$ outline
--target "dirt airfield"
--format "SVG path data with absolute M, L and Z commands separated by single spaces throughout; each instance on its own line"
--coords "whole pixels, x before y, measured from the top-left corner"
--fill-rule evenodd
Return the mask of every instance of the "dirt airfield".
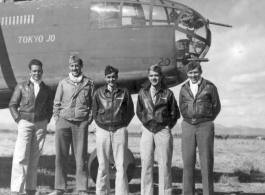
M 265 195 L 265 140 L 243 139 L 228 139 L 226 140 L 215 140 L 215 158 L 214 173 L 215 195 Z M 47 194 L 53 190 L 54 183 L 55 159 L 54 136 L 48 133 L 44 146 L 42 155 L 39 162 L 38 179 L 37 184 L 39 189 L 43 194 Z M 0 133 L 0 195 L 10 195 L 10 182 L 12 162 L 12 156 L 17 135 L 14 133 L 9 133 Z M 176 137 L 174 140 L 174 150 L 172 166 L 173 182 L 173 194 L 177 195 L 182 193 L 182 168 L 183 170 L 181 151 L 181 139 Z M 140 136 L 129 136 L 129 147 L 134 155 L 136 163 L 136 168 L 134 176 L 129 185 L 131 195 L 140 195 L 140 185 L 141 167 L 139 147 L 140 140 Z M 68 194 L 78 194 L 75 190 L 75 170 L 74 159 L 72 156 L 69 162 L 68 187 Z M 196 191 L 198 195 L 202 195 L 202 189 L 200 168 L 200 164 L 197 157 L 196 170 Z M 95 138 L 94 134 L 89 134 L 88 150 L 90 154 L 95 148 Z M 154 195 L 158 195 L 158 168 L 156 163 L 154 169 L 155 187 L 155 191 Z M 89 181 L 89 194 L 94 195 L 95 193 L 95 185 L 91 178 Z M 115 191 L 113 183 L 112 184 L 111 195 L 114 195 Z

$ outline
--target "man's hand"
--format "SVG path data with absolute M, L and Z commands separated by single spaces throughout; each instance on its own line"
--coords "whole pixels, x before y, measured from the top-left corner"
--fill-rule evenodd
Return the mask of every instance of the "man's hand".
M 55 124 L 56 124 L 59 118 L 59 116 L 57 115 L 54 116 Z

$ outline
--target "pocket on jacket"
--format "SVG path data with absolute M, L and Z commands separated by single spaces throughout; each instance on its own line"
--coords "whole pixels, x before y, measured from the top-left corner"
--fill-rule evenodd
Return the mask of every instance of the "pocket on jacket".
M 207 102 L 204 102 L 198 105 L 198 115 L 206 117 L 212 117 L 213 115 L 212 108 L 212 104 Z
M 188 112 L 188 103 L 183 103 L 180 105 L 180 109 L 182 116 L 187 116 Z
M 29 104 L 29 100 L 27 98 L 26 100 L 22 100 L 21 103 L 22 106 L 25 106 Z
M 105 110 L 103 109 L 99 109 L 98 112 L 97 119 L 95 119 L 101 123 L 103 123 L 105 120 L 105 116 L 104 118 L 105 112 Z
M 162 111 L 157 111 L 155 114 L 155 118 L 156 122 L 161 123 L 165 123 L 170 122 L 170 116 L 168 111 L 164 110 Z
M 152 121 L 152 116 L 149 115 L 147 110 L 143 110 L 142 115 L 142 122 L 143 124 L 147 124 L 151 119 Z

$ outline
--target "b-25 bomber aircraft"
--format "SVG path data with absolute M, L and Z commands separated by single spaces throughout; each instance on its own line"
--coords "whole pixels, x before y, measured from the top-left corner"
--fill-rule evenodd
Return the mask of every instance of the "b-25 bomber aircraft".
M 137 93 L 142 85 L 147 79 L 147 69 L 153 64 L 160 64 L 165 75 L 164 82 L 169 87 L 178 85 L 187 79 L 185 66 L 189 60 L 207 61 L 205 57 L 211 45 L 211 32 L 208 25 L 213 24 L 230 27 L 231 26 L 210 22 L 194 10 L 177 2 L 166 0 L 36 0 L 32 1 L 14 0 L 0 0 L 0 108 L 7 108 L 14 89 L 17 84 L 29 79 L 29 71 L 27 65 L 32 59 L 40 59 L 44 65 L 43 81 L 50 86 L 54 93 L 60 80 L 68 76 L 68 59 L 71 54 L 78 54 L 84 63 L 83 73 L 94 81 L 97 88 L 105 83 L 104 72 L 106 65 L 111 65 L 119 69 L 119 82 L 127 86 L 132 94 Z M 95 149 L 90 155 L 88 166 L 91 178 L 96 181 L 98 164 Z M 128 182 L 132 179 L 134 173 L 135 165 L 133 154 L 128 150 L 127 159 L 128 163 L 127 168 Z M 115 180 L 115 163 L 112 157 L 110 163 L 110 178 Z
M 170 87 L 180 84 L 187 78 L 185 72 L 185 56 L 202 61 L 207 53 L 211 45 L 211 33 L 209 27 L 209 21 L 196 11 L 186 6 L 176 2 L 167 0 L 36 0 L 32 1 L 10 0 L 0 0 L 0 108 L 6 108 L 16 84 L 29 79 L 29 72 L 27 65 L 31 59 L 40 59 L 44 65 L 43 81 L 55 91 L 60 80 L 68 76 L 68 59 L 71 54 L 78 54 L 84 61 L 83 73 L 95 82 L 96 87 L 104 84 L 104 69 L 108 64 L 119 68 L 119 82 L 127 86 L 132 94 L 138 92 L 142 83 L 147 80 L 147 69 L 152 64 L 158 63 L 162 68 L 165 78 L 165 83 Z

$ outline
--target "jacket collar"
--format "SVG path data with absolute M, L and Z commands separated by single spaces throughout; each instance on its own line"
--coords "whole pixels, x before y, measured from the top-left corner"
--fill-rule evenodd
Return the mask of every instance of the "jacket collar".
M 209 82 L 205 79 L 204 79 L 202 76 L 201 81 L 198 87 L 198 91 L 196 96 L 201 93 L 201 92 Z M 184 85 L 184 89 L 185 88 L 188 90 L 190 90 L 190 84 L 188 80 Z
M 117 83 L 117 88 L 113 91 L 115 92 L 122 91 L 123 92 L 124 91 L 122 87 Z M 104 93 L 110 92 L 108 88 L 108 84 L 105 84 L 104 87 Z
M 28 87 L 29 86 L 32 84 L 33 86 L 33 84 L 30 80 L 30 78 L 27 83 Z M 43 81 L 40 83 L 40 87 L 45 86 L 45 83 Z
M 150 89 L 151 85 L 150 81 L 148 79 L 146 82 L 142 84 L 142 86 L 144 89 L 144 90 L 148 91 Z M 161 83 L 161 88 L 158 90 L 158 94 L 160 92 L 165 93 L 168 92 L 166 91 L 167 89 L 166 85 L 162 82 Z
M 89 79 L 85 76 L 83 74 L 83 77 L 81 81 L 78 86 L 78 91 L 77 89 L 74 95 L 76 95 L 86 86 L 89 81 Z M 68 77 L 65 79 L 66 82 L 70 84 L 75 86 L 74 82 Z

